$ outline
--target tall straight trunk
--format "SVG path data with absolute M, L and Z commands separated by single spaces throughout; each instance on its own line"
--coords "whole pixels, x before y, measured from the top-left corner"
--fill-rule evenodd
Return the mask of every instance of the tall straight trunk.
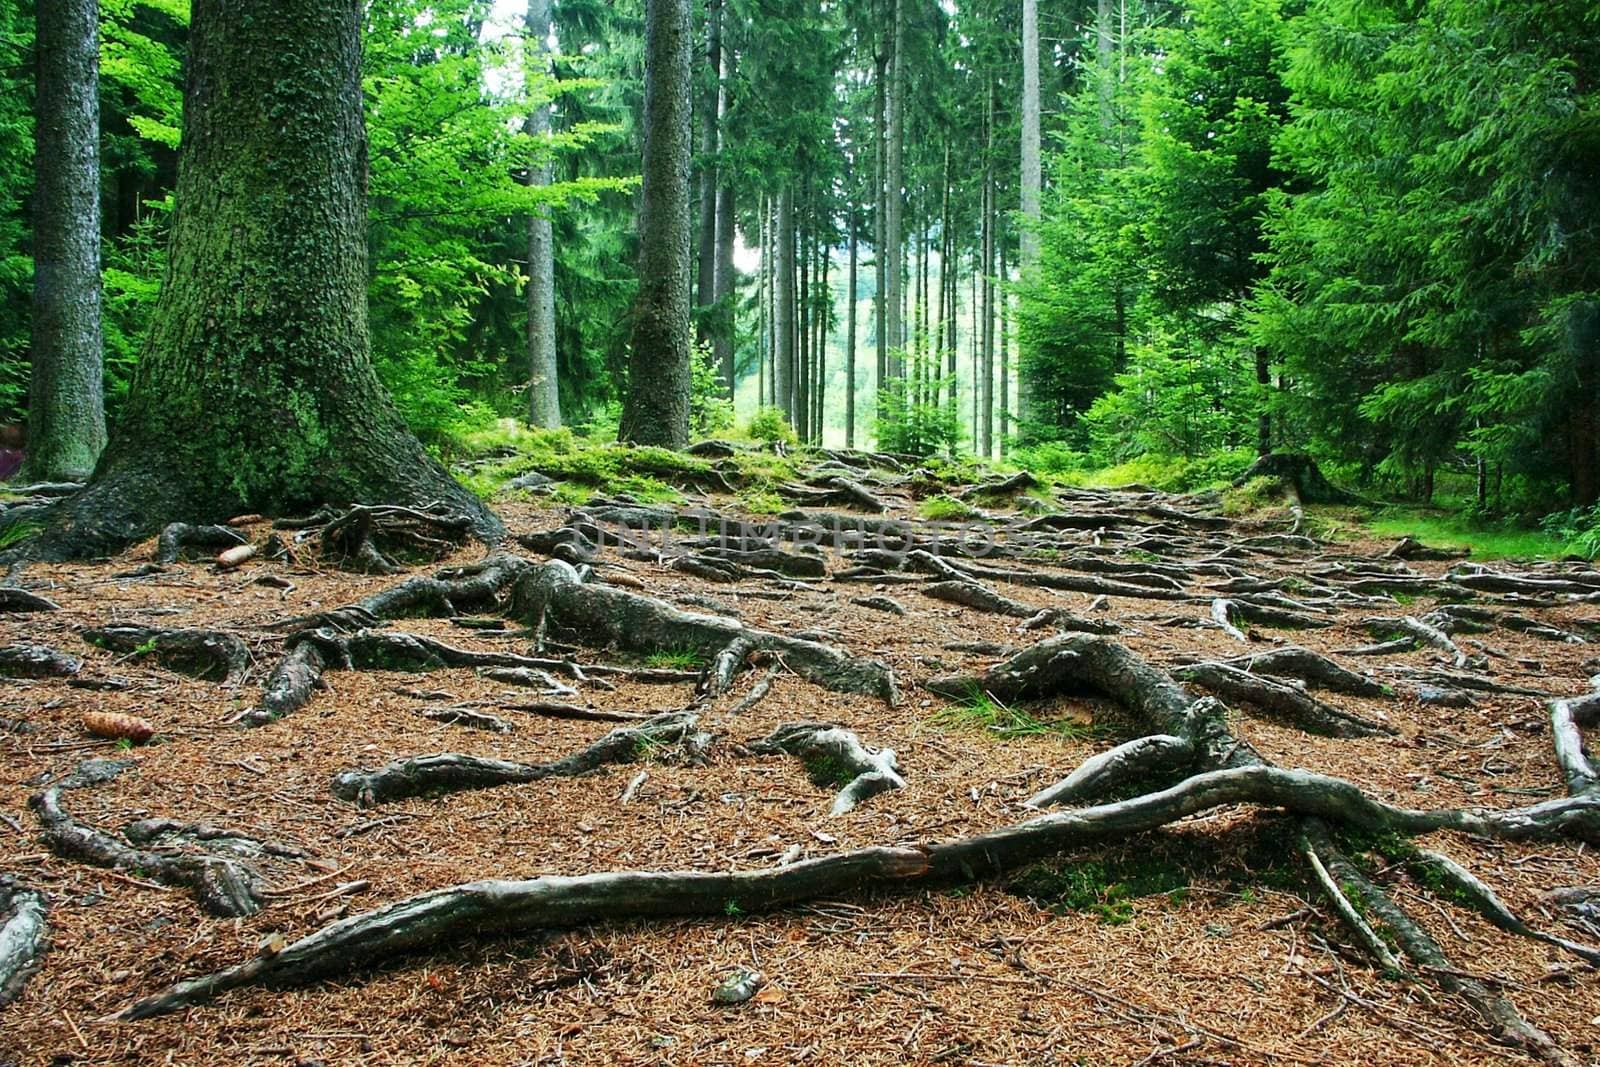
M 756 358 L 758 375 L 757 408 L 766 405 L 768 401 L 767 369 L 769 332 L 768 311 L 768 279 L 772 255 L 768 225 L 768 204 L 764 193 L 760 200 L 759 230 L 758 239 L 761 258 L 757 282 L 757 321 Z
M 886 90 L 887 56 L 881 52 L 876 58 L 876 72 L 874 80 L 874 106 L 875 158 L 874 181 L 875 198 L 874 213 L 874 254 L 875 286 L 873 302 L 876 361 L 875 396 L 881 393 L 888 376 L 887 254 L 886 249 L 887 221 L 887 169 Z
M 982 308 L 979 285 L 982 272 L 982 239 L 973 250 L 973 269 L 971 275 L 970 329 L 972 413 L 972 436 L 974 452 L 978 451 L 980 444 L 980 417 L 982 393 L 980 363 L 980 340 L 982 333 Z M 982 214 L 982 207 L 980 203 L 980 218 Z
M 999 426 L 998 455 L 1003 459 L 1007 451 L 1007 439 L 1010 432 L 1010 375 L 1009 330 L 1006 245 L 1003 236 L 999 244 L 999 256 L 997 294 L 999 321 Z
M 795 405 L 795 264 L 793 191 L 787 186 L 779 192 L 776 222 L 776 291 L 775 338 L 776 342 L 774 379 L 777 406 L 781 407 L 790 424 L 798 430 Z
M 706 0 L 706 65 L 709 72 L 709 89 L 702 104 L 699 152 L 698 196 L 699 206 L 696 280 L 696 304 L 705 309 L 715 302 L 715 265 L 716 249 L 718 168 L 716 162 L 720 113 L 721 37 L 722 3 L 718 0 Z M 698 336 L 702 342 L 711 336 L 711 326 L 703 313 L 698 324 Z
M 632 335 L 629 390 L 623 411 L 620 438 L 628 442 L 682 448 L 688 443 L 691 382 L 689 341 L 690 321 L 690 210 L 692 25 L 688 0 L 646 0 L 643 182 L 640 218 L 640 282 Z
M 81 481 L 89 476 L 107 440 L 103 410 L 100 245 L 97 0 L 41 0 L 36 6 L 36 66 L 35 179 L 33 233 L 34 276 L 26 479 L 39 481 Z
M 796 428 L 802 440 L 810 441 L 811 316 L 810 295 L 810 235 L 807 227 L 799 227 L 797 243 L 798 312 L 795 324 L 797 360 L 796 395 Z
M 832 295 L 829 286 L 830 264 L 828 241 L 820 241 L 820 282 L 818 288 L 818 318 L 816 352 L 816 372 L 814 394 L 814 416 L 815 438 L 819 444 L 824 444 L 824 416 L 826 404 L 828 322 L 832 307 Z
M 719 168 L 719 188 L 716 206 L 716 257 L 714 267 L 713 295 L 717 310 L 714 318 L 713 351 L 714 361 L 719 368 L 729 399 L 733 397 L 735 389 L 735 352 L 737 333 L 737 310 L 736 306 L 737 270 L 734 259 L 736 239 L 737 207 L 732 168 Z M 736 73 L 736 55 L 732 47 L 725 43 L 722 49 L 722 77 L 719 89 L 718 115 L 726 115 L 730 108 L 732 83 Z
M 853 203 L 849 210 L 847 225 L 849 229 L 848 276 L 846 299 L 847 326 L 846 353 L 845 448 L 855 448 L 857 309 L 858 262 L 858 221 Z
M 353 0 L 194 0 L 189 33 L 182 141 L 166 271 L 122 417 L 85 490 L 40 516 L 46 528 L 21 554 L 56 559 L 113 552 L 175 520 L 211 523 L 245 512 L 303 514 L 325 504 L 442 502 L 469 518 L 485 537 L 499 534 L 499 522 L 423 450 L 383 391 L 370 359 L 367 319 L 367 240 L 366 153 L 361 91 L 361 3 Z
M 1268 405 L 1268 394 L 1271 386 L 1270 359 L 1267 348 L 1258 346 L 1254 351 L 1254 361 L 1255 375 L 1258 387 L 1257 451 L 1259 456 L 1268 456 L 1272 450 L 1272 432 L 1270 411 Z
M 993 157 L 996 92 L 993 77 L 989 79 L 985 118 L 985 153 L 982 196 L 982 283 L 983 291 L 982 314 L 982 365 L 980 454 L 985 457 L 993 456 L 994 374 L 994 332 L 995 198 Z
M 907 0 L 893 0 L 893 40 L 890 59 L 891 73 L 887 96 L 886 197 L 886 268 L 888 279 L 886 333 L 891 348 L 890 373 L 897 377 L 903 374 L 902 358 L 894 353 L 903 352 L 903 277 L 904 265 L 902 227 L 902 192 L 904 185 L 903 146 L 904 135 L 905 73 L 904 53 Z
M 1099 88 L 1100 119 L 1102 128 L 1109 131 L 1113 124 L 1113 96 L 1115 81 L 1113 70 L 1113 62 L 1115 46 L 1113 35 L 1113 0 L 1098 0 L 1097 6 L 1096 29 L 1097 42 L 1096 53 Z
M 950 143 L 947 136 L 944 147 L 944 164 L 940 224 L 940 262 L 938 276 L 938 300 L 934 336 L 932 369 L 936 379 L 942 375 L 946 354 L 947 321 L 953 311 L 949 300 L 950 248 L 950 208 L 952 176 L 951 170 L 952 158 Z M 935 405 L 942 403 L 941 390 L 936 388 L 932 399 Z
M 553 230 L 551 219 L 541 212 L 530 217 L 528 238 L 527 331 L 530 376 L 529 397 L 529 420 L 534 427 L 551 429 L 561 426 L 556 341 Z M 529 163 L 528 184 L 538 187 L 548 186 L 553 176 L 546 142 L 551 126 L 551 108 L 547 101 L 532 109 L 526 129 L 534 141 L 535 158 Z M 551 27 L 551 0 L 529 0 L 526 16 L 526 46 L 534 53 L 529 67 L 549 72 L 549 39 Z
M 959 289 L 959 256 L 953 231 L 947 239 L 947 255 L 950 263 L 948 281 L 948 334 L 946 350 L 946 370 L 949 394 L 947 408 L 952 425 L 957 425 L 958 403 L 958 373 L 959 339 L 958 324 L 960 312 Z
M 1022 225 L 1020 235 L 1021 268 L 1025 271 L 1037 264 L 1039 252 L 1037 226 L 1041 217 L 1042 172 L 1041 153 L 1041 113 L 1038 16 L 1037 0 L 1022 0 L 1022 42 L 1023 84 L 1022 88 L 1020 170 Z

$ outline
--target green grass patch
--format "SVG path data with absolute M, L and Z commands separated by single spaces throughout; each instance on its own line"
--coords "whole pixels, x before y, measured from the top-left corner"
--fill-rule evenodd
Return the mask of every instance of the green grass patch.
M 919 506 L 919 514 L 926 519 L 940 521 L 960 521 L 978 517 L 979 513 L 976 509 L 950 496 L 942 494 L 925 499 Z
M 1409 536 L 1430 547 L 1450 549 L 1470 549 L 1470 558 L 1482 560 L 1509 559 L 1553 559 L 1576 553 L 1575 546 L 1552 533 L 1511 524 L 1492 524 L 1474 520 L 1469 517 L 1437 511 L 1391 508 L 1374 514 L 1362 524 L 1373 537 L 1388 540 Z
M 43 529 L 42 524 L 24 521 L 16 521 L 0 526 L 0 550 L 9 548 L 32 537 Z
M 1024 869 L 1006 885 L 1008 891 L 1058 914 L 1089 913 L 1111 926 L 1130 922 L 1135 916 L 1135 900 L 1159 896 L 1172 906 L 1183 902 L 1190 884 L 1188 872 L 1181 866 L 1149 853 L 1119 854 L 1096 860 L 1057 860 L 1038 863 Z
M 998 738 L 1011 738 L 1049 735 L 1070 739 L 1087 739 L 1097 736 L 1095 726 L 1068 720 L 1044 721 L 1021 708 L 1004 704 L 985 693 L 975 693 L 963 701 L 949 705 L 935 712 L 930 718 L 931 724 L 944 729 L 979 731 Z
M 1151 455 L 1141 456 L 1110 467 L 1062 471 L 1059 476 L 1064 484 L 1085 488 L 1109 488 L 1137 484 L 1168 492 L 1190 492 L 1208 488 L 1223 489 L 1247 469 L 1254 457 L 1249 451 L 1231 451 L 1193 458 Z
M 694 649 L 685 648 L 658 651 L 649 655 L 645 660 L 646 665 L 653 668 L 686 670 L 699 668 L 702 663 L 702 655 Z

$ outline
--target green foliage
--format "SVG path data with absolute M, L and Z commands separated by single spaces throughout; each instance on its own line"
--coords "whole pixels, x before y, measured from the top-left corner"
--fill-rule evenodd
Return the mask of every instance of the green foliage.
M 781 407 L 762 406 L 752 415 L 744 432 L 750 439 L 765 443 L 773 443 L 794 444 L 797 439 L 796 435 Z
M 1136 899 L 1162 895 L 1170 905 L 1183 902 L 1190 883 L 1184 866 L 1147 853 L 1133 854 L 1117 853 L 1103 860 L 1055 860 L 1036 864 L 1021 871 L 1006 885 L 1007 890 L 1057 914 L 1090 913 L 1108 925 L 1121 925 L 1134 920 Z
M 978 730 L 992 736 L 1004 739 L 1050 735 L 1068 739 L 1086 739 L 1096 735 L 1095 727 L 1069 719 L 1050 721 L 1040 720 L 1022 708 L 1003 704 L 986 693 L 977 692 L 960 702 L 949 705 L 933 714 L 929 720 L 940 728 L 959 730 Z
M 734 425 L 734 404 L 727 396 L 725 384 L 708 343 L 695 343 L 692 347 L 692 372 L 690 420 L 691 436 L 698 438 L 711 437 Z
M 1171 492 L 1188 492 L 1209 488 L 1224 488 L 1246 470 L 1254 457 L 1249 452 L 1235 451 L 1218 453 L 1193 459 L 1155 454 L 1142 456 L 1110 467 L 1076 472 L 1063 476 L 1063 480 L 1070 484 L 1088 487 L 1105 488 L 1136 484 Z
M 975 518 L 980 514 L 978 510 L 963 502 L 947 495 L 941 494 L 922 501 L 918 509 L 920 515 L 925 519 L 944 521 L 955 521 Z
M 1475 518 L 1441 511 L 1397 507 L 1384 509 L 1362 524 L 1370 534 L 1384 540 L 1410 536 L 1429 546 L 1455 549 L 1470 548 L 1471 558 L 1482 560 L 1507 559 L 1551 559 L 1573 554 L 1584 554 L 1582 535 L 1577 529 L 1565 530 L 1559 516 L 1542 530 L 1525 528 L 1509 522 Z
M 889 380 L 878 393 L 878 414 L 875 433 L 879 448 L 891 452 L 927 457 L 939 452 L 952 452 L 962 440 L 962 418 L 951 401 L 954 379 L 936 377 L 937 367 L 922 353 L 902 354 L 908 364 L 907 376 Z
M 690 648 L 662 650 L 650 654 L 645 661 L 647 666 L 654 668 L 686 670 L 698 668 L 704 659 L 699 652 Z

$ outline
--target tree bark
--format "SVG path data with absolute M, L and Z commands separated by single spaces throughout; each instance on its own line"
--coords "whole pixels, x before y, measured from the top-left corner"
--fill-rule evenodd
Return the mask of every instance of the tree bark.
M 984 457 L 993 457 L 995 312 L 994 305 L 995 289 L 993 277 L 995 262 L 995 190 L 993 157 L 996 93 L 993 76 L 989 80 L 985 114 L 983 187 L 982 192 L 982 315 L 981 414 L 978 440 L 979 454 Z
M 845 448 L 852 450 L 855 446 L 857 312 L 858 254 L 858 222 L 853 204 L 846 221 L 849 228 L 848 278 L 846 302 L 847 311 L 846 364 Z
M 775 337 L 776 342 L 774 378 L 777 402 L 793 427 L 797 425 L 795 417 L 795 263 L 793 191 L 787 185 L 779 194 L 777 211 L 775 252 L 777 276 L 776 282 Z
M 736 293 L 737 271 L 734 260 L 737 221 L 736 208 L 736 193 L 730 169 L 719 168 L 719 187 L 716 206 L 716 247 L 713 284 L 713 296 L 716 307 L 714 315 L 713 349 L 714 363 L 719 367 L 729 400 L 733 399 L 736 385 L 735 346 L 737 331 Z M 719 86 L 718 109 L 719 117 L 727 114 L 731 103 L 731 87 L 736 71 L 736 56 L 733 48 L 725 41 L 722 48 L 722 77 Z
M 702 310 L 715 303 L 715 257 L 716 253 L 718 168 L 716 162 L 720 104 L 721 31 L 722 3 L 710 0 L 706 5 L 706 64 L 710 74 L 710 91 L 706 94 L 701 114 L 699 178 L 699 205 L 696 302 Z M 711 337 L 711 327 L 703 313 L 699 323 L 698 337 L 703 341 Z
M 243 512 L 304 513 L 324 504 L 444 502 L 470 519 L 480 537 L 499 537 L 499 521 L 420 447 L 379 384 L 371 362 L 367 324 L 366 163 L 360 80 L 361 5 L 354 0 L 196 0 L 191 19 L 183 137 L 167 271 L 122 420 L 85 490 L 43 514 L 44 532 L 17 550 L 22 557 L 60 559 L 105 554 L 155 533 L 175 517 L 212 523 Z
M 887 124 L 885 209 L 886 343 L 889 347 L 889 374 L 895 377 L 903 376 L 902 357 L 894 354 L 903 348 L 903 254 L 902 219 L 904 176 L 903 162 L 905 82 L 904 46 L 906 18 L 906 0 L 892 0 L 893 13 L 890 79 L 886 100 Z
M 529 220 L 528 279 L 526 296 L 528 320 L 527 332 L 530 367 L 529 415 L 531 425 L 549 430 L 561 426 L 556 346 L 553 229 L 549 216 L 538 212 Z M 529 115 L 528 132 L 534 140 L 535 158 L 529 162 L 528 183 L 536 187 L 549 186 L 553 174 L 544 141 L 551 130 L 551 109 L 548 100 L 535 107 Z M 549 39 L 551 27 L 551 0 L 529 0 L 526 18 L 526 45 L 532 51 L 538 71 L 549 73 Z
M 1022 49 L 1023 79 L 1021 133 L 1021 209 L 1023 220 L 1021 235 L 1021 268 L 1026 271 L 1037 263 L 1039 252 L 1037 225 L 1041 217 L 1042 172 L 1041 155 L 1041 117 L 1038 14 L 1037 0 L 1022 0 Z
M 646 0 L 646 23 L 643 178 L 640 224 L 640 286 L 632 333 L 629 388 L 618 437 L 626 442 L 681 448 L 688 444 L 691 385 L 689 281 L 690 212 L 689 193 L 691 105 L 691 18 L 688 0 Z
M 34 278 L 27 460 L 23 477 L 29 481 L 81 481 L 89 476 L 107 440 L 103 409 L 101 316 L 97 0 L 48 0 L 36 6 L 37 87 L 35 133 Z

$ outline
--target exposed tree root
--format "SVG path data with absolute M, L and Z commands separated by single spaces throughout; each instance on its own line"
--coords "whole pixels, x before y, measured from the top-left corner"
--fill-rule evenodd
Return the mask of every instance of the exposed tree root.
M 1533 929 L 1513 913 L 1490 887 L 1449 857 L 1431 850 L 1418 850 L 1413 864 L 1432 876 L 1423 881 L 1441 881 L 1453 891 L 1456 899 L 1469 906 L 1502 930 L 1558 947 L 1594 965 L 1600 965 L 1600 948 L 1581 944 Z
M 179 984 L 128 1007 L 114 1018 L 128 1021 L 177 1010 L 244 985 L 286 986 L 336 974 L 465 936 L 491 932 L 502 934 L 649 918 L 722 916 L 734 910 L 747 913 L 875 886 L 937 884 L 993 876 L 1074 847 L 1126 838 L 1220 806 L 1246 804 L 1283 808 L 1299 814 L 1341 821 L 1363 829 L 1416 834 L 1446 829 L 1515 839 L 1559 835 L 1567 824 L 1540 807 L 1510 811 L 1418 810 L 1399 808 L 1369 796 L 1353 783 L 1320 775 L 1259 765 L 1196 775 L 1168 789 L 1122 801 L 1039 816 L 1022 823 L 951 842 L 924 843 L 910 848 L 870 847 L 772 868 L 728 873 L 640 871 L 474 882 L 426 893 L 330 924 L 270 955 Z M 1600 801 L 1566 801 L 1593 821 Z M 1343 885 L 1347 875 L 1331 863 L 1328 868 Z
M 0 585 L 0 613 L 31 613 L 60 611 L 59 606 L 47 598 L 16 587 Z
M 1392 690 L 1370 677 L 1347 669 L 1319 654 L 1299 646 L 1288 646 L 1222 661 L 1226 665 L 1257 674 L 1292 677 L 1314 686 L 1336 692 L 1365 697 L 1393 697 Z
M 295 846 L 258 839 L 249 835 L 204 823 L 183 823 L 174 819 L 149 818 L 128 825 L 123 831 L 124 836 L 136 846 L 161 848 L 181 844 L 228 852 L 242 857 L 256 859 L 267 857 L 290 859 L 303 858 L 305 851 Z
M 1505 1044 L 1522 1049 L 1548 1063 L 1575 1067 L 1577 1061 L 1559 1048 L 1549 1035 L 1526 1021 L 1511 1002 L 1477 979 L 1455 970 L 1437 942 L 1335 846 L 1326 827 L 1319 819 L 1306 819 L 1304 825 L 1309 844 L 1343 892 L 1352 896 L 1353 906 L 1389 931 L 1404 954 L 1441 988 L 1463 998 L 1481 1016 L 1488 1030 Z
M 838 649 L 820 643 L 752 629 L 732 619 L 682 611 L 663 601 L 624 590 L 583 582 L 577 570 L 557 559 L 526 575 L 517 590 L 517 607 L 539 633 L 556 632 L 593 646 L 609 646 L 642 653 L 689 649 L 708 659 L 745 641 L 751 651 L 768 651 L 779 657 L 788 669 L 814 683 L 835 691 L 875 696 L 894 704 L 898 695 L 891 670 L 879 662 L 850 656 Z
M 751 709 L 769 693 L 776 678 L 781 671 L 781 667 L 774 666 L 760 679 L 752 686 L 748 693 L 727 710 L 729 716 L 742 713 Z
M 697 715 L 683 712 L 671 712 L 653 717 L 640 725 L 617 728 L 578 752 L 548 763 L 532 764 L 450 753 L 422 756 L 395 761 L 373 771 L 344 771 L 333 778 L 332 791 L 340 798 L 367 807 L 413 796 L 474 790 L 509 784 L 522 784 L 554 777 L 571 777 L 587 773 L 609 764 L 630 762 L 671 746 L 693 745 Z
M 1600 783 L 1600 777 L 1585 750 L 1582 729 L 1600 723 L 1600 694 L 1592 694 L 1585 697 L 1552 701 L 1549 706 L 1555 756 L 1570 793 L 1577 795 L 1594 791 Z
M 782 724 L 764 739 L 747 744 L 752 751 L 765 753 L 780 752 L 800 758 L 815 785 L 839 787 L 829 812 L 835 817 L 850 812 L 863 801 L 882 792 L 906 787 L 899 772 L 896 755 L 892 749 L 870 750 L 854 733 L 831 724 L 803 723 Z
M 1121 627 L 1111 621 L 1085 619 L 1060 609 L 1046 609 L 1042 612 L 1034 606 L 1010 599 L 973 580 L 964 579 L 930 583 L 919 587 L 919 591 L 932 598 L 962 605 L 980 611 L 1031 620 L 1043 618 L 1037 625 L 1052 626 L 1064 631 L 1106 634 L 1119 632 Z
M 1176 677 L 1199 685 L 1229 700 L 1247 702 L 1284 719 L 1307 732 L 1347 738 L 1395 734 L 1394 728 L 1339 709 L 1292 685 L 1221 663 L 1210 662 L 1179 668 L 1174 672 Z
M 179 522 L 173 522 L 164 527 L 158 539 L 155 558 L 159 564 L 166 565 L 176 563 L 186 548 L 208 549 L 213 552 L 248 544 L 248 539 L 239 529 L 224 525 L 196 525 Z
M 1236 602 L 1223 598 L 1217 598 L 1211 602 L 1211 615 L 1216 624 L 1230 637 L 1244 644 L 1249 644 L 1249 638 L 1239 627 L 1234 624 L 1232 616 L 1239 610 Z
M 252 657 L 249 649 L 241 639 L 225 632 L 199 629 L 168 629 L 131 625 L 115 625 L 84 630 L 82 637 L 90 644 L 124 654 L 149 657 L 166 669 L 197 678 L 237 682 L 249 670 Z
M 256 870 L 236 859 L 221 856 L 139 848 L 75 820 L 62 804 L 63 791 L 103 782 L 121 772 L 127 766 L 92 760 L 71 776 L 30 799 L 43 828 L 42 841 L 55 855 L 111 869 L 136 870 L 143 876 L 166 885 L 189 889 L 201 906 L 213 914 L 223 916 L 252 915 L 262 907 L 261 879 Z
M 496 553 L 470 566 L 444 569 L 434 576 L 417 575 L 372 594 L 350 605 L 332 611 L 286 619 L 273 629 L 288 631 L 328 628 L 339 630 L 357 630 L 371 627 L 383 620 L 418 615 L 449 617 L 467 611 L 498 611 L 517 580 L 531 568 L 530 562 L 518 556 Z
M 417 712 L 420 716 L 431 721 L 500 734 L 512 733 L 514 728 L 511 723 L 497 716 L 460 706 L 450 706 L 424 709 Z
M 48 902 L 42 893 L 7 882 L 0 883 L 0 1008 L 4 1007 L 18 996 L 26 982 L 36 969 L 47 944 L 48 930 Z
M 383 574 L 399 573 L 402 566 L 398 560 L 436 560 L 463 544 L 473 532 L 473 519 L 438 501 L 417 507 L 390 505 L 357 505 L 329 518 L 320 530 L 320 552 L 324 558 L 358 570 Z
M 44 646 L 30 643 L 22 643 L 0 647 L 0 677 L 71 677 L 81 671 L 83 665 L 80 659 Z
M 503 709 L 537 716 L 567 720 L 606 722 L 646 722 L 653 716 L 646 714 L 605 709 L 593 709 L 575 705 L 552 702 L 537 702 L 525 704 L 502 704 Z

